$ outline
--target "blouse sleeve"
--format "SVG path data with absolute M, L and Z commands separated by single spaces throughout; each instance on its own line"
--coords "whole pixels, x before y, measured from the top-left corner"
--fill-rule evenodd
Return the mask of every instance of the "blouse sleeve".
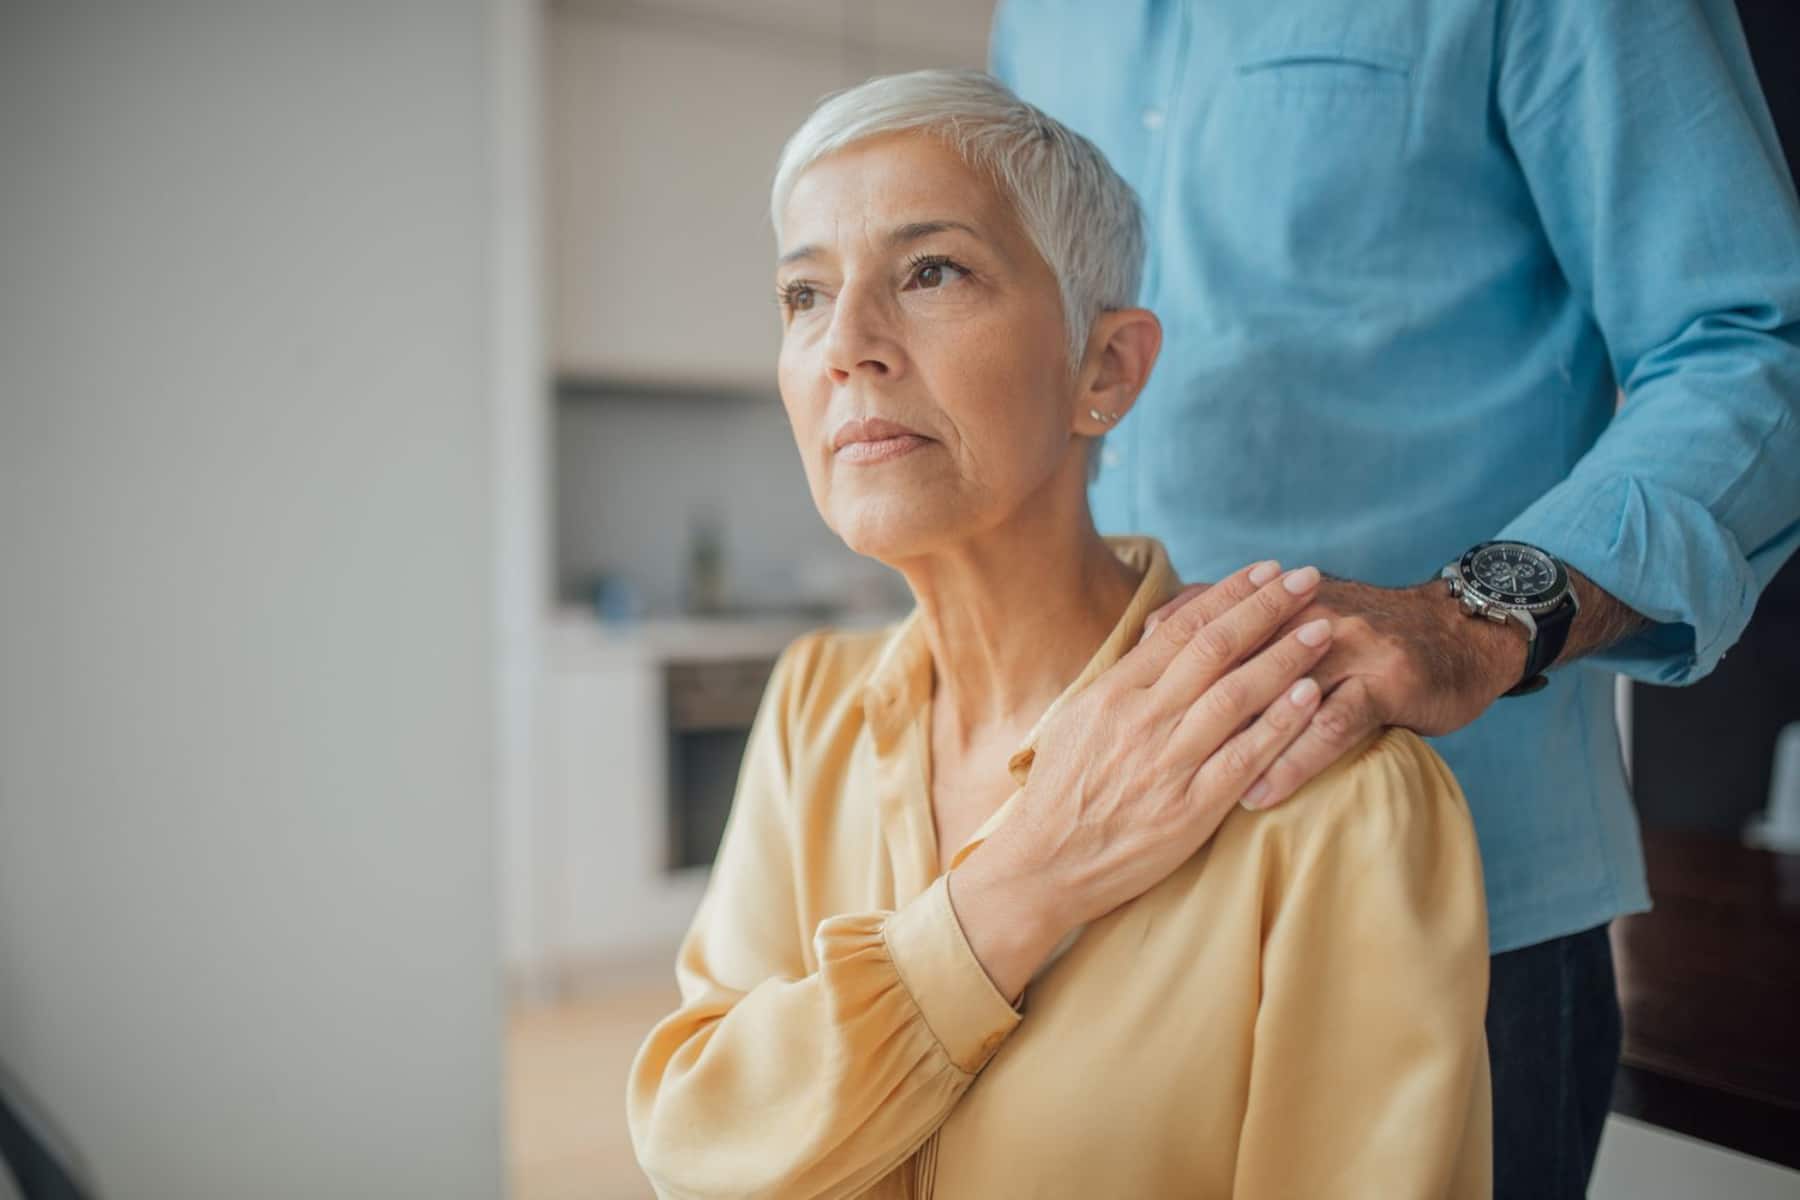
M 682 1003 L 652 1029 L 631 1066 L 627 1100 L 629 1125 L 638 1160 L 661 1197 L 849 1197 L 865 1190 L 903 1161 L 940 1125 L 1021 1016 L 997 990 L 969 946 L 950 904 L 945 875 L 898 909 L 837 914 L 806 930 L 800 905 L 803 863 L 794 843 L 792 811 L 807 780 L 794 769 L 804 666 L 820 634 L 791 645 L 778 662 L 754 720 L 723 840 L 699 909 L 681 945 L 676 968 Z M 816 969 L 808 970 L 805 949 L 809 933 Z
M 1392 1200 L 1487 1197 L 1492 1189 L 1490 1084 L 1484 1025 L 1488 972 L 1486 914 L 1479 853 L 1463 794 L 1446 764 L 1420 737 L 1396 728 L 1374 738 L 1341 772 L 1319 777 L 1314 794 L 1290 798 L 1287 829 L 1268 878 L 1261 999 L 1255 1029 L 1247 1110 L 1241 1133 L 1234 1194 L 1249 1197 L 1380 1196 Z

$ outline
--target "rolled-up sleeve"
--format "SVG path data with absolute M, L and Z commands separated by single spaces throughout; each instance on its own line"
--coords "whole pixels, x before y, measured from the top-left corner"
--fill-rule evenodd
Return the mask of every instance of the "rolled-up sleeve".
M 1264 885 L 1262 986 L 1252 1045 L 1249 1094 L 1241 1131 L 1233 1195 L 1250 1197 L 1364 1197 L 1478 1200 L 1491 1192 L 1491 1098 L 1484 1020 L 1489 966 L 1480 855 L 1462 792 L 1442 759 L 1414 733 L 1393 729 L 1374 739 L 1343 768 L 1285 804 Z
M 1592 659 L 1648 683 L 1684 684 L 1705 676 L 1744 631 L 1761 591 L 1800 543 L 1800 211 L 1730 0 L 1677 0 L 1648 6 L 1617 0 L 1565 4 L 1515 0 L 1503 5 L 1497 105 L 1558 263 L 1600 328 L 1624 399 L 1613 420 L 1568 475 L 1497 534 L 1543 546 L 1653 623 L 1652 627 Z
M 677 966 L 681 1005 L 656 1025 L 634 1059 L 628 1086 L 628 1117 L 636 1154 L 660 1197 L 841 1197 L 859 1194 L 902 1162 L 939 1126 L 1022 1016 L 996 990 L 968 943 L 949 900 L 946 875 L 897 909 L 833 914 L 806 930 L 800 908 L 804 869 L 792 837 L 794 796 L 795 706 L 807 653 L 804 639 L 782 654 L 757 713 L 722 844 L 704 898 L 680 948 Z

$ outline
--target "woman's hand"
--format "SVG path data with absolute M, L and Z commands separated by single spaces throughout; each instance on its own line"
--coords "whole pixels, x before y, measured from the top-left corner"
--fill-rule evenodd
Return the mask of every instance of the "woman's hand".
M 1319 686 L 1306 675 L 1331 644 L 1331 621 L 1312 621 L 1270 643 L 1269 639 L 1312 600 L 1321 576 L 1310 566 L 1281 575 L 1272 562 L 1244 568 L 1173 610 L 1122 659 L 1066 704 L 1043 731 L 1022 804 L 951 877 L 952 897 L 969 943 L 1001 992 L 1014 999 L 1063 935 L 1149 890 L 1199 849 L 1258 777 L 1305 727 L 1319 701 Z

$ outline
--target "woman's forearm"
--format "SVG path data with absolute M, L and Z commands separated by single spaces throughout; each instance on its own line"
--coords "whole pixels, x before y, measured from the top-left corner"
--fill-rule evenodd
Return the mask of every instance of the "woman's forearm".
M 949 875 L 949 888 L 953 909 L 972 950 L 996 988 L 1015 1006 L 1026 985 L 1059 942 L 1078 923 L 1065 915 L 1043 874 L 1017 862 L 1001 846 L 985 844 Z
M 683 1004 L 652 1030 L 632 1065 L 627 1108 L 638 1159 L 661 1195 L 836 1198 L 860 1195 L 904 1160 L 945 1118 L 1021 1019 L 970 955 L 948 897 L 945 879 L 897 909 L 842 913 L 819 921 L 810 940 L 817 962 L 808 974 L 771 962 L 766 976 L 741 991 L 728 981 L 765 969 L 735 961 L 755 924 L 753 896 L 704 905 L 681 953 Z

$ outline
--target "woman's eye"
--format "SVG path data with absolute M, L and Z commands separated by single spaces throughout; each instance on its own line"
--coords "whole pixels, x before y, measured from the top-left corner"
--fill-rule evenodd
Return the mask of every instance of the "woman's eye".
M 811 309 L 814 298 L 814 290 L 810 286 L 799 283 L 791 283 L 780 289 L 777 294 L 778 300 L 791 312 L 803 312 Z
M 948 259 L 932 258 L 921 263 L 916 270 L 914 276 L 922 289 L 933 290 L 941 287 L 945 284 L 963 276 L 968 272 Z

